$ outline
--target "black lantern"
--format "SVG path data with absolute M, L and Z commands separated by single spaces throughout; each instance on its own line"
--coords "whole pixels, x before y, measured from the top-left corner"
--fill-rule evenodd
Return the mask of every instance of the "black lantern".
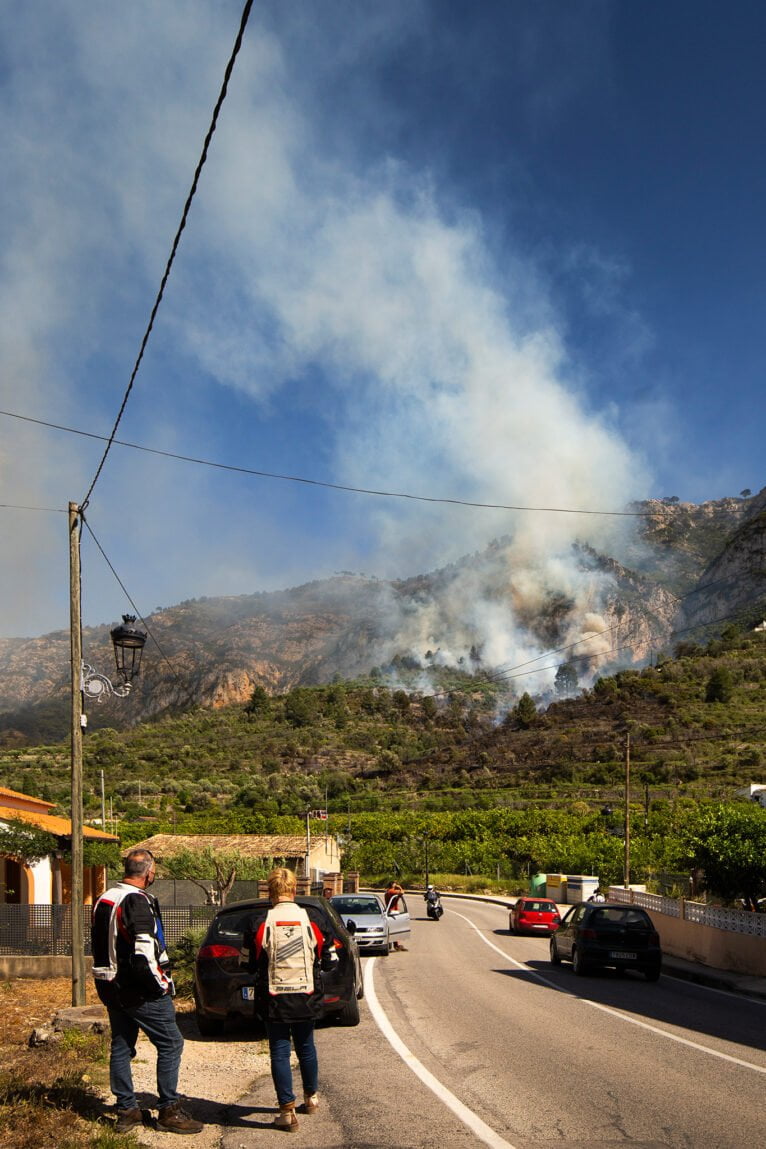
M 148 634 L 132 625 L 136 622 L 136 615 L 122 615 L 123 621 L 122 625 L 115 627 L 110 633 L 114 648 L 117 671 L 121 674 L 125 683 L 130 683 L 139 673 L 143 648 Z

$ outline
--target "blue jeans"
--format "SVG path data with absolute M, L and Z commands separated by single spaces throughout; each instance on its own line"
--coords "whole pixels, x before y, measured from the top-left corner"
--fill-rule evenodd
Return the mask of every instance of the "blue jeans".
M 270 1052 L 271 1071 L 279 1105 L 281 1106 L 296 1100 L 293 1090 L 292 1073 L 290 1064 L 291 1038 L 298 1059 L 303 1089 L 306 1094 L 316 1093 L 318 1080 L 318 1062 L 314 1038 L 314 1019 L 287 1023 L 268 1021 L 266 1026 Z
M 178 1101 L 177 1085 L 184 1039 L 177 1026 L 174 1005 L 170 995 L 124 1009 L 114 1004 L 107 1004 L 111 1029 L 110 1086 L 120 1110 L 137 1108 L 130 1063 L 135 1054 L 139 1031 L 143 1031 L 157 1049 L 157 1087 L 160 1110 Z

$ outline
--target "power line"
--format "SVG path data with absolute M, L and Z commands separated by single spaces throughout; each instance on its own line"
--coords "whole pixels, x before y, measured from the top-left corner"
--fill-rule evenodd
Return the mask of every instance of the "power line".
M 610 517 L 648 518 L 673 514 L 673 508 L 658 508 L 642 511 L 610 511 L 581 508 L 570 508 L 539 506 L 528 506 L 472 501 L 455 498 L 420 495 L 406 492 L 358 487 L 294 475 L 274 472 L 219 462 L 158 449 L 114 438 L 114 433 L 109 437 L 7 411 L 0 410 L 1 415 L 97 440 L 139 451 L 184 462 L 220 470 L 286 482 L 296 483 L 352 493 L 436 504 L 446 504 L 475 508 L 524 512 L 570 514 Z
M 28 511 L 43 512 L 60 513 L 65 514 L 69 512 L 64 508 L 40 507 L 6 503 L 0 503 L 0 508 L 5 509 L 14 509 Z
M 90 486 L 80 505 L 81 512 L 87 508 L 90 497 L 103 469 L 128 400 L 148 342 L 170 273 L 198 184 L 202 169 L 206 161 L 209 146 L 216 128 L 219 113 L 227 94 L 229 80 L 240 48 L 252 5 L 253 0 L 246 0 L 233 50 L 225 71 L 223 83 L 219 94 L 186 202 L 184 206 L 181 219 L 150 316 L 133 370 L 116 419 L 102 457 Z

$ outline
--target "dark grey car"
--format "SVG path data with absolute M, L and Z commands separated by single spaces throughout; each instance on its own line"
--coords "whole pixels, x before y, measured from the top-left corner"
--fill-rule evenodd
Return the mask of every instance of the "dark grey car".
M 227 1018 L 236 1017 L 251 1021 L 254 1016 L 254 978 L 251 966 L 251 935 L 266 915 L 271 904 L 267 898 L 236 903 L 219 909 L 212 921 L 196 957 L 194 980 L 194 994 L 198 1027 L 204 1037 L 222 1033 Z M 337 963 L 331 972 L 323 973 L 323 1016 L 346 1026 L 358 1025 L 360 1018 L 358 1001 L 363 997 L 362 972 L 358 949 L 353 937 L 329 902 L 325 898 L 299 895 L 295 899 L 324 932 L 336 938 Z
M 563 918 L 557 931 L 550 938 L 550 959 L 556 966 L 563 960 L 571 960 L 576 975 L 585 975 L 597 968 L 611 967 L 618 971 L 631 968 L 641 971 L 649 981 L 656 981 L 661 974 L 662 956 L 659 936 L 648 913 L 643 908 L 629 904 L 583 902 L 573 907 Z

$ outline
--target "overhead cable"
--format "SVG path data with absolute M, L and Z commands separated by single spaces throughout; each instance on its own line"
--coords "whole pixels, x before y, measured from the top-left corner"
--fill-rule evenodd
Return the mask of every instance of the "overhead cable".
M 528 506 L 472 501 L 456 498 L 428 496 L 404 492 L 358 487 L 294 475 L 279 473 L 219 462 L 162 450 L 114 438 L 114 433 L 109 437 L 1 410 L 0 415 L 18 419 L 85 437 L 108 442 L 110 448 L 112 444 L 176 460 L 221 470 L 281 481 L 296 483 L 352 493 L 436 504 L 446 504 L 476 508 L 523 512 L 573 514 L 612 517 L 648 518 L 672 514 L 672 508 L 657 508 L 641 511 L 622 511 L 540 506 Z

